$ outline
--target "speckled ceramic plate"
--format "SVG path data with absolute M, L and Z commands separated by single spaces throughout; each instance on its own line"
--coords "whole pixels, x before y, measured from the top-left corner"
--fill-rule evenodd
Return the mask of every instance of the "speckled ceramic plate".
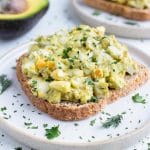
M 91 7 L 90 7 L 83 3 L 83 0 L 72 0 L 72 4 L 76 13 L 85 23 L 90 25 L 93 26 L 98 26 L 102 25 L 106 27 L 108 33 L 114 34 L 119 36 L 133 38 L 150 38 L 150 21 L 146 21 L 142 22 L 138 21 L 129 20 L 122 17 L 113 15 L 100 10 L 97 10 Z
M 109 149 L 122 149 L 131 145 L 149 133 L 150 129 L 150 81 L 137 90 L 127 96 L 112 104 L 107 106 L 103 111 L 103 112 L 96 115 L 85 120 L 72 122 L 65 122 L 54 119 L 36 109 L 30 102 L 26 96 L 23 92 L 17 80 L 16 73 L 14 67 L 16 64 L 16 59 L 20 56 L 27 51 L 30 44 L 27 44 L 23 46 L 13 50 L 9 53 L 2 57 L 0 60 L 1 67 L 0 68 L 0 74 L 6 74 L 13 82 L 12 86 L 0 96 L 0 108 L 6 107 L 6 110 L 0 111 L 0 128 L 19 141 L 34 148 L 45 150 L 51 149 L 54 150 L 86 150 L 90 149 L 95 150 L 104 149 L 108 150 Z M 116 128 L 110 128 L 106 129 L 102 127 L 102 123 L 109 117 L 114 115 L 123 113 L 124 111 L 122 123 Z M 149 67 L 150 67 L 150 56 L 148 56 L 143 52 L 134 47 L 130 46 L 129 45 L 129 49 L 132 56 Z M 52 140 L 48 140 L 45 136 L 45 129 L 42 124 L 48 124 L 47 128 L 51 128 L 52 126 L 59 125 L 59 129 L 61 133 L 59 137 Z M 146 104 L 137 104 L 132 101 L 132 96 L 137 93 L 138 93 L 146 99 Z M 92 127 L 91 122 L 93 120 L 96 120 Z M 26 123 L 31 123 L 30 127 L 24 124 Z

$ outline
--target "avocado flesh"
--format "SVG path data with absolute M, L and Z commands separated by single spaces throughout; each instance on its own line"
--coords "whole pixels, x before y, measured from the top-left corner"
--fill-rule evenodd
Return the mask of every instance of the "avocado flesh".
M 0 39 L 10 39 L 15 38 L 24 34 L 28 31 L 33 28 L 46 12 L 49 7 L 49 1 L 47 0 L 38 0 L 38 3 L 35 3 L 35 0 L 26 0 L 28 4 L 28 8 L 23 12 L 16 14 L 0 14 Z
M 21 19 L 25 19 L 29 17 L 31 17 L 36 14 L 42 10 L 46 7 L 47 7 L 49 3 L 48 0 L 38 0 L 38 3 L 35 3 L 35 0 L 27 0 L 28 8 L 27 10 L 21 13 L 17 14 L 0 14 L 0 20 L 12 20 Z
M 1 0 L 0 3 L 0 14 L 17 14 L 23 12 L 27 9 L 28 9 L 28 5 L 27 0 Z

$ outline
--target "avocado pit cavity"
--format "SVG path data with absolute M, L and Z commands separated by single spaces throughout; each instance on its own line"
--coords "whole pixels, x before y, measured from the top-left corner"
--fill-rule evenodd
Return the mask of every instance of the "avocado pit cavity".
M 16 14 L 24 12 L 27 8 L 28 4 L 27 5 L 27 0 L 0 0 L 0 14 Z

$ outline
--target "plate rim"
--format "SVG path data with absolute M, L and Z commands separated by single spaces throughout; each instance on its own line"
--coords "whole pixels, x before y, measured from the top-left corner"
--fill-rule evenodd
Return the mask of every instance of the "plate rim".
M 118 137 L 114 137 L 114 138 L 101 141 L 97 140 L 97 141 L 88 142 L 80 143 L 75 142 L 75 143 L 67 141 L 63 142 L 64 141 L 57 141 L 49 140 L 43 137 L 37 136 L 35 136 L 26 132 L 24 128 L 20 127 L 16 127 L 13 123 L 8 120 L 5 120 L 0 114 L 0 128 L 20 142 L 27 144 L 25 141 L 25 143 L 17 137 L 15 136 L 17 135 L 21 136 L 25 136 L 23 137 L 26 138 L 26 142 L 28 139 L 31 139 L 36 143 L 46 144 L 45 146 L 51 144 L 52 146 L 56 146 L 73 147 L 81 148 L 89 146 L 98 146 L 100 145 L 104 147 L 104 148 L 108 146 L 109 145 L 117 143 L 122 141 L 123 142 L 127 140 L 129 140 L 129 138 L 133 140 L 134 137 L 134 144 L 136 140 L 137 142 L 137 136 L 140 135 L 138 139 L 140 139 L 146 135 L 144 134 L 149 134 L 150 124 L 150 120 L 146 121 L 142 126 L 137 129 L 130 132 L 126 134 L 122 135 Z M 29 42 L 11 50 L 9 53 L 9 51 L 5 53 L 1 58 L 0 56 L 0 62 L 1 62 L 12 54 L 19 50 L 19 49 L 27 47 L 31 44 L 33 43 Z M 150 55 L 149 55 L 143 51 L 142 52 L 142 47 L 141 49 L 133 45 L 126 42 L 122 42 L 122 43 L 127 45 L 128 48 L 129 46 L 129 53 L 131 48 L 132 48 L 132 51 L 136 51 L 147 58 L 150 59 Z M 33 142 L 32 145 L 28 142 L 28 145 L 32 146 L 33 146 Z M 16 133 L 16 135 L 13 134 L 11 133 Z M 10 132 L 8 133 L 8 131 L 12 131 Z M 138 53 L 137 55 L 139 55 Z M 35 144 L 34 146 L 36 146 Z
M 92 17 L 90 14 L 86 13 L 78 7 L 79 4 L 78 3 L 84 0 L 72 0 L 71 3 L 72 6 L 76 14 L 78 15 L 80 19 L 89 24 L 93 26 L 97 26 L 98 24 L 102 24 L 102 25 L 107 27 L 108 28 L 108 26 L 111 27 L 111 31 L 113 27 L 113 30 L 115 30 L 115 28 L 120 28 L 118 29 L 123 31 L 129 30 L 133 32 L 129 33 L 130 35 L 125 34 L 121 33 L 120 35 L 120 33 L 116 33 L 116 31 L 110 32 L 109 30 L 109 33 L 113 33 L 119 36 L 123 37 L 134 38 L 138 39 L 142 38 L 149 39 L 150 37 L 147 33 L 148 31 L 150 34 L 150 27 L 144 27 L 146 28 L 141 27 L 133 26 L 135 27 L 131 26 L 123 26 L 119 25 L 116 23 L 111 22 L 106 20 L 107 21 L 101 20 L 96 19 L 96 17 Z M 138 37 L 138 36 L 133 35 L 134 32 L 134 35 L 137 31 L 141 33 L 144 33 Z M 145 33 L 146 35 L 146 36 L 144 35 Z M 87 7 L 89 7 L 88 5 Z M 106 30 L 108 31 L 108 29 Z

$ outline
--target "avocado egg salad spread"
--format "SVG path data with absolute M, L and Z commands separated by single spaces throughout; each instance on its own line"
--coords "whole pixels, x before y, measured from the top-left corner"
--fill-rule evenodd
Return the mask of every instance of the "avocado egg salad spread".
M 32 45 L 27 56 L 23 60 L 22 65 L 22 69 L 23 73 L 27 76 L 28 80 L 28 85 L 30 85 L 33 95 L 48 101 L 50 103 L 59 103 L 63 101 L 73 102 L 83 104 L 90 102 L 97 102 L 101 99 L 109 96 L 109 91 L 112 89 L 119 89 L 125 86 L 126 83 L 125 78 L 126 75 L 131 76 L 136 73 L 138 68 L 136 64 L 129 55 L 126 47 L 118 42 L 116 38 L 112 35 L 106 36 L 104 27 L 91 28 L 91 27 L 85 25 L 81 25 L 69 31 L 62 30 L 58 32 L 53 35 L 46 37 L 40 37 L 36 39 L 36 43 Z
M 127 6 L 139 9 L 146 9 L 150 7 L 150 0 L 108 0 L 110 1 L 125 5 L 127 5 Z

